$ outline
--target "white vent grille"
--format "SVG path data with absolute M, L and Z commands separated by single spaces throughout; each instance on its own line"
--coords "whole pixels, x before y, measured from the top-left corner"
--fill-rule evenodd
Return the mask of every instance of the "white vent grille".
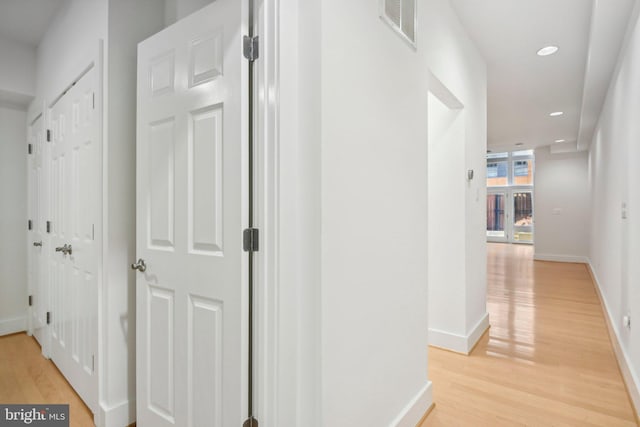
M 415 47 L 416 4 L 416 0 L 382 0 L 382 14 L 383 20 L 387 22 L 390 26 Z

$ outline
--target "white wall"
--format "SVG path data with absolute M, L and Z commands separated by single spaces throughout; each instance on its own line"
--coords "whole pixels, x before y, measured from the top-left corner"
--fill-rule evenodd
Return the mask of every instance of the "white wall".
M 136 275 L 129 265 L 136 260 L 136 174 L 136 108 L 137 44 L 160 30 L 164 27 L 164 8 L 159 0 L 108 0 L 108 24 L 105 77 L 105 134 L 107 162 L 108 166 L 105 173 L 106 185 L 105 209 L 107 233 L 106 283 L 103 303 L 104 323 L 104 347 L 108 349 L 103 365 L 102 404 L 105 413 L 104 425 L 127 425 L 135 421 L 136 393 L 136 350 L 135 320 L 136 316 Z
M 0 36 L 0 58 L 2 58 L 2 64 L 0 67 L 0 105 L 17 107 L 21 109 L 27 106 L 35 94 L 35 83 L 36 53 L 35 49 L 30 46 L 10 40 Z
M 589 249 L 590 203 L 588 169 L 588 152 L 580 152 L 551 154 L 549 147 L 543 147 L 535 150 L 535 180 L 534 184 L 535 218 L 535 259 L 555 261 L 586 262 Z
M 391 425 L 415 397 L 421 399 L 420 406 L 430 403 L 430 383 L 427 378 L 427 273 L 426 265 L 427 163 L 427 77 L 423 49 L 413 50 L 379 18 L 379 2 L 328 0 L 321 4 L 321 192 L 322 216 L 321 231 L 322 413 L 324 426 Z M 426 41 L 425 22 L 420 20 L 417 37 Z
M 164 0 L 164 20 L 166 27 L 196 11 L 211 3 L 214 0 Z
M 27 330 L 27 298 L 28 290 L 26 274 L 27 264 L 26 230 L 27 210 L 26 185 L 26 112 L 0 106 L 0 198 L 2 205 L 0 212 L 0 278 L 0 335 Z
M 335 0 L 321 2 L 321 56 L 320 73 L 321 101 L 321 312 L 322 426 L 374 425 L 415 425 L 431 402 L 431 383 L 427 380 L 428 308 L 427 273 L 427 161 L 429 72 L 433 73 L 469 106 L 458 185 L 452 183 L 452 190 L 460 189 L 464 200 L 466 168 L 476 168 L 478 179 L 466 188 L 473 196 L 463 202 L 463 219 L 470 215 L 484 216 L 482 168 L 485 151 L 484 103 L 485 77 L 484 62 L 466 35 L 447 0 L 424 0 L 418 2 L 417 51 L 410 47 L 379 18 L 379 3 L 367 1 L 346 2 Z M 476 316 L 475 310 L 484 312 L 484 227 L 468 239 L 478 238 L 469 249 L 477 265 L 468 264 L 468 275 L 478 275 L 478 297 L 470 297 L 476 307 L 468 313 Z
M 633 31 L 629 34 L 628 43 L 622 52 L 619 65 L 619 71 L 610 88 L 590 150 L 589 165 L 589 177 L 591 196 L 591 235 L 589 255 L 592 269 L 595 275 L 620 347 L 623 362 L 622 370 L 627 380 L 636 409 L 640 410 L 640 303 L 640 202 L 640 173 L 637 163 L 640 158 L 639 140 L 640 136 L 640 123 L 637 118 L 640 110 L 640 31 L 636 12 L 630 24 Z M 622 325 L 622 317 L 631 314 L 632 321 L 630 330 Z M 626 219 L 622 219 L 622 203 L 627 203 Z
M 51 102 L 78 77 L 88 64 L 87 59 L 92 58 L 97 47 L 99 39 L 106 40 L 107 30 L 107 0 L 69 0 L 60 7 L 44 36 L 37 50 L 36 89 L 37 93 L 36 102 L 32 105 L 32 109 L 39 109 L 42 101 Z
M 430 77 L 429 87 L 434 96 L 429 104 L 429 289 L 429 344 L 468 354 L 489 324 L 486 302 L 486 180 L 486 63 L 462 26 L 448 1 L 428 1 L 421 11 L 430 30 L 425 40 Z M 447 104 L 449 112 L 436 113 L 445 106 L 434 98 L 438 98 Z M 474 179 L 467 180 L 467 170 L 474 170 Z

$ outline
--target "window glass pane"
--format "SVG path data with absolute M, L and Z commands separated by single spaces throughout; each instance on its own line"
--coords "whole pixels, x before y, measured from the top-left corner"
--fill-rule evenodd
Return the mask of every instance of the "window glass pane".
M 533 211 L 532 194 L 531 190 L 526 192 L 521 192 L 513 193 L 514 210 L 513 219 L 513 237 L 515 241 L 524 242 L 533 242 L 533 232 L 532 228 L 533 222 Z
M 504 161 L 498 162 L 491 162 L 487 163 L 487 186 L 501 186 L 508 185 L 508 162 Z
M 486 156 L 487 159 L 492 159 L 507 158 L 508 156 L 508 152 L 505 152 L 501 153 L 488 153 Z
M 532 160 L 517 160 L 513 162 L 513 185 L 533 185 L 533 173 L 532 168 L 533 164 Z
M 487 194 L 487 237 L 505 237 L 505 194 Z

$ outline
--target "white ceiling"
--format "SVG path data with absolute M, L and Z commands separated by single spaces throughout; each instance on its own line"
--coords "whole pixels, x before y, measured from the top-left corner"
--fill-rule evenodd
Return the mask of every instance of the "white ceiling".
M 565 145 L 576 146 L 580 138 L 580 149 L 587 149 L 603 103 L 630 15 L 635 0 L 568 0 L 452 0 L 463 24 L 487 61 L 488 87 L 488 145 L 491 150 L 509 150 L 554 144 L 554 140 L 565 139 Z M 560 49 L 555 55 L 540 57 L 535 53 L 546 45 L 557 45 Z M 563 110 L 564 116 L 550 118 L 549 113 Z M 516 147 L 515 143 L 524 143 L 523 147 Z
M 40 42 L 47 28 L 50 21 L 58 9 L 67 0 L 0 0 L 0 36 L 19 42 L 23 43 L 35 48 Z

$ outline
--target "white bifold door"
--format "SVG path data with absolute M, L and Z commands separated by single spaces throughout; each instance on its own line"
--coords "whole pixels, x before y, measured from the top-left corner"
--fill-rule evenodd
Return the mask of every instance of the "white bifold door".
M 29 141 L 30 147 L 28 159 L 28 213 L 29 227 L 27 243 L 28 257 L 28 277 L 31 306 L 30 315 L 30 329 L 42 348 L 44 354 L 48 354 L 48 345 L 46 329 L 46 313 L 48 309 L 48 294 L 47 290 L 48 280 L 46 272 L 48 251 L 50 247 L 46 232 L 47 192 L 48 181 L 47 176 L 47 156 L 45 152 L 45 136 L 44 119 L 41 114 L 29 127 Z
M 137 268 L 137 420 L 139 427 L 184 426 L 241 426 L 246 366 L 242 295 L 246 266 L 242 250 L 242 224 L 246 224 L 244 211 L 246 167 L 243 160 L 247 125 L 245 105 L 247 80 L 246 67 L 242 54 L 243 14 L 245 2 L 237 0 L 217 0 L 205 8 L 183 19 L 140 44 L 138 55 L 137 177 L 137 262 L 133 267 Z
M 97 351 L 98 287 L 100 256 L 101 251 L 98 235 L 101 222 L 101 173 L 100 118 L 95 109 L 96 102 L 97 74 L 96 67 L 92 67 L 80 78 L 54 103 L 49 112 L 50 126 L 50 182 L 49 245 L 45 249 L 50 251 L 48 270 L 50 297 L 51 329 L 51 358 L 70 383 L 95 414 L 97 407 L 97 377 L 95 372 Z

